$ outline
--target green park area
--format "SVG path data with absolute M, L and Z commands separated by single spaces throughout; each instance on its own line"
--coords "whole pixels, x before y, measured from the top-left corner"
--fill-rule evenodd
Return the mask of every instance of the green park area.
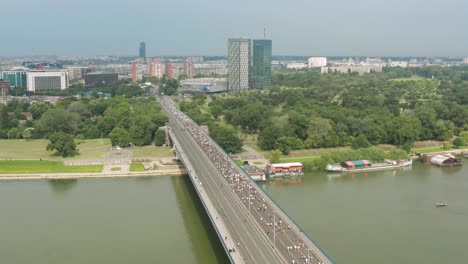
M 97 139 L 75 140 L 77 147 L 78 153 L 73 156 L 64 158 L 54 155 L 54 152 L 46 150 L 46 147 L 50 140 L 39 139 L 33 140 L 16 139 L 4 140 L 0 140 L 0 160 L 15 160 L 44 159 L 48 160 L 52 159 L 69 160 L 84 160 L 105 159 L 110 151 L 111 143 L 109 139 L 105 138 L 103 139 Z M 150 146 L 132 148 L 132 158 L 149 158 L 168 157 L 173 156 L 171 148 Z
M 130 166 L 130 171 L 145 171 L 145 169 L 142 163 L 134 162 L 135 163 L 131 163 Z
M 148 146 L 144 146 L 142 147 L 138 147 L 133 150 L 132 158 L 152 158 L 165 157 L 169 157 L 173 156 L 173 154 L 171 148 L 163 147 Z
M 57 161 L 37 160 L 0 160 L 0 174 L 15 174 L 38 173 L 80 173 L 101 172 L 103 167 L 102 165 L 90 165 L 70 166 L 66 166 L 61 162 Z
M 54 155 L 54 152 L 45 150 L 49 141 L 40 139 L 33 140 L 17 139 L 11 139 L 9 140 L 0 140 L 0 159 L 13 159 L 17 160 L 36 159 L 62 159 L 62 157 Z M 78 152 L 76 156 L 68 157 L 65 159 L 102 159 L 106 157 L 111 145 L 109 139 L 90 139 L 86 140 L 76 140 L 77 148 Z

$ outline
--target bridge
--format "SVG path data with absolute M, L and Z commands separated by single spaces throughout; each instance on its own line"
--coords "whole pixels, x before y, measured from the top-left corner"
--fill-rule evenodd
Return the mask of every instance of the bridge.
M 169 118 L 168 131 L 178 159 L 183 163 L 206 211 L 223 246 L 231 263 L 302 263 L 325 264 L 334 263 L 332 259 L 277 205 L 271 197 L 248 176 L 207 134 L 204 130 L 183 113 L 175 108 L 171 100 L 167 97 L 162 96 L 157 98 L 163 110 Z

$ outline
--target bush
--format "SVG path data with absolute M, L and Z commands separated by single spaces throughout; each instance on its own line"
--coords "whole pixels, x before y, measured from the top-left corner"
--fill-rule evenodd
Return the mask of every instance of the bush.
M 404 159 L 408 158 L 408 155 L 406 151 L 401 149 L 394 149 L 389 151 L 385 154 L 385 157 L 393 160 Z
M 442 148 L 445 150 L 447 150 L 451 149 L 451 145 L 450 141 L 445 141 L 443 144 Z
M 459 137 L 453 140 L 453 145 L 458 148 L 463 146 L 465 145 L 465 141 L 461 138 Z
M 278 163 L 280 160 L 281 154 L 281 150 L 275 149 L 277 150 L 272 150 L 271 153 L 270 163 Z
M 163 146 L 165 143 L 166 135 L 166 131 L 163 129 L 158 129 L 155 134 L 154 139 L 155 145 L 158 146 Z

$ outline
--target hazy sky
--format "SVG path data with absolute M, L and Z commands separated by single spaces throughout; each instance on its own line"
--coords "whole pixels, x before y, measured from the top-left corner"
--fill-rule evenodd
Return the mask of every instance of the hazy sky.
M 229 0 L 77 0 L 19 0 L 15 1 L 2 1 L 0 20 L 1 29 L 0 46 L 0 56 L 44 54 L 71 55 L 137 55 L 139 42 L 146 41 L 148 56 L 167 55 L 227 55 L 227 38 L 234 37 L 263 38 L 263 27 L 267 27 L 267 38 L 273 39 L 273 55 L 318 55 L 445 56 L 468 56 L 468 0 L 462 0 Z

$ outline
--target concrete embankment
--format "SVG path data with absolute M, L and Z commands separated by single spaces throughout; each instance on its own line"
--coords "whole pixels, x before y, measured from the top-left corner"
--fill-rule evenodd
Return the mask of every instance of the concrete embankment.
M 135 172 L 131 172 L 121 173 L 117 172 L 109 173 L 44 173 L 22 174 L 0 174 L 0 180 L 27 180 L 50 179 L 70 179 L 93 178 L 128 178 L 137 177 L 160 176 L 181 176 L 186 175 L 186 171 L 183 169 L 173 169 L 169 170 L 158 170 Z

